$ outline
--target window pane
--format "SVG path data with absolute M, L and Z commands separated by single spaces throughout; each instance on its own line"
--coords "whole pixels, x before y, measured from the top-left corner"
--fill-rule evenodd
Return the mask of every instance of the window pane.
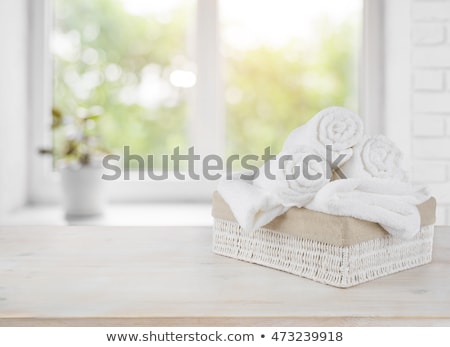
M 271 145 L 274 153 L 281 149 L 285 138 L 292 129 L 304 123 L 320 109 L 334 105 L 344 106 L 357 112 L 358 104 L 358 66 L 362 13 L 362 0 L 314 0 L 221 0 L 220 4 L 224 62 L 225 66 L 225 90 L 227 141 L 226 145 L 228 154 L 261 153 L 266 146 Z
M 52 42 L 54 61 L 54 106 L 64 114 L 66 124 L 90 114 L 100 114 L 97 127 L 102 145 L 110 152 L 122 153 L 124 145 L 130 146 L 130 151 L 141 155 L 154 154 L 157 159 L 164 153 L 171 153 L 173 147 L 187 145 L 187 114 L 191 91 L 196 79 L 192 56 L 193 27 L 196 3 L 192 0 L 54 0 L 54 13 L 55 21 Z M 66 150 L 63 138 L 81 136 L 69 125 L 55 132 L 55 148 L 61 157 Z

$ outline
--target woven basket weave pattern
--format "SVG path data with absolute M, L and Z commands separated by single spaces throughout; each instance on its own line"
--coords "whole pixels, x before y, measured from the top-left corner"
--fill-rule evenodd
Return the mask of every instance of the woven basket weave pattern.
M 390 274 L 428 263 L 431 261 L 434 225 L 422 227 L 421 231 L 415 238 L 406 241 L 387 236 L 349 246 L 337 246 L 302 238 L 297 236 L 262 228 L 258 229 L 253 232 L 246 232 L 235 222 L 215 218 L 213 249 L 215 253 L 226 256 L 274 268 L 337 287 L 349 287 Z

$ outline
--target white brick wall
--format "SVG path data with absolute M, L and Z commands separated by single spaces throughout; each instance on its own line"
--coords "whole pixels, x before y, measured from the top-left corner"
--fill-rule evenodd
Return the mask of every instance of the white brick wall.
M 450 19 L 450 2 L 436 0 L 418 1 L 416 0 L 412 10 L 413 20 L 420 21 L 425 20 L 423 21 L 438 22 Z
M 447 118 L 446 121 L 446 135 L 450 135 L 450 118 Z
M 429 183 L 434 183 L 445 182 L 447 179 L 447 164 L 440 162 L 436 162 L 425 160 L 415 160 L 412 170 L 412 177 L 411 177 L 413 181 L 418 182 L 425 181 Z
M 446 25 L 439 23 L 418 23 L 414 25 L 412 35 L 414 43 L 418 45 L 427 45 L 440 44 L 444 42 L 446 38 Z
M 441 71 L 437 70 L 427 70 L 417 69 L 414 73 L 413 77 L 413 81 L 415 90 L 436 91 L 443 90 L 444 86 L 444 78 L 445 74 Z
M 413 136 L 444 136 L 446 133 L 446 128 L 447 124 L 444 116 L 428 115 L 422 115 L 418 116 L 415 116 L 413 120 Z
M 411 88 L 412 98 L 412 150 L 413 168 L 412 181 L 420 183 L 427 183 L 438 202 L 437 217 L 437 224 L 450 224 L 450 0 L 412 0 L 412 21 L 411 25 L 412 51 L 412 84 Z
M 413 110 L 417 112 L 443 113 L 448 113 L 450 109 L 450 92 L 441 90 L 443 91 L 440 93 L 429 92 L 415 93 L 413 97 Z
M 418 67 L 428 67 L 435 68 L 433 67 L 450 68 L 450 46 L 442 44 L 444 45 L 432 46 L 427 46 L 415 45 L 413 52 L 413 64 Z
M 450 160 L 450 137 L 424 137 L 414 136 L 412 149 L 414 158 L 425 160 L 425 159 L 429 159 Z

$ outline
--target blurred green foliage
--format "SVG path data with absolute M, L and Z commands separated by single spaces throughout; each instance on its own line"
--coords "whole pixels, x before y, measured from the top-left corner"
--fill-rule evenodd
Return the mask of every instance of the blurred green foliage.
M 124 11 L 120 0 L 54 0 L 55 26 L 53 45 L 54 57 L 54 105 L 66 115 L 82 113 L 93 108 L 102 110 L 98 126 L 103 146 L 113 152 L 122 152 L 125 145 L 130 146 L 132 152 L 144 155 L 150 153 L 161 154 L 176 146 L 183 146 L 186 142 L 186 126 L 187 100 L 186 91 L 172 86 L 168 82 L 170 71 L 182 67 L 190 60 L 186 56 L 186 47 L 189 19 L 193 17 L 192 6 L 181 6 L 172 12 L 170 17 L 158 18 L 154 16 L 135 16 Z M 151 89 L 143 90 L 142 83 L 147 73 Z M 150 105 L 141 105 L 144 98 L 157 99 Z M 155 90 L 155 83 L 161 83 L 165 93 Z M 55 147 L 62 145 L 61 136 L 56 136 Z
M 326 21 L 317 22 L 317 41 L 315 45 L 304 45 L 294 40 L 280 48 L 275 48 L 263 46 L 243 52 L 227 48 L 226 93 L 230 100 L 226 103 L 227 125 L 227 153 L 262 153 L 262 149 L 270 145 L 274 154 L 280 151 L 285 140 L 290 131 L 306 122 L 321 109 L 334 105 L 343 106 L 356 111 L 358 106 L 357 79 L 358 58 L 355 35 L 357 35 L 357 24 L 353 21 L 345 23 L 337 28 Z
M 189 44 L 192 40 L 195 9 L 192 2 L 172 10 L 169 16 L 162 17 L 154 14 L 135 16 L 123 10 L 123 2 L 119 0 L 55 0 L 54 76 L 54 104 L 65 114 L 90 113 L 92 108 L 100 115 L 98 126 L 103 146 L 113 152 L 121 153 L 125 145 L 130 146 L 132 152 L 143 155 L 171 153 L 174 147 L 186 148 L 190 142 L 187 135 L 189 104 L 189 90 L 173 87 L 169 81 L 170 71 L 192 67 Z M 354 20 L 336 27 L 324 20 L 317 24 L 317 39 L 313 45 L 293 40 L 282 47 L 263 46 L 245 50 L 225 46 L 222 50 L 224 56 L 225 96 L 227 137 L 226 154 L 262 154 L 265 147 L 271 145 L 274 152 L 279 151 L 285 138 L 292 129 L 302 124 L 321 109 L 333 105 L 341 105 L 357 111 L 357 50 L 355 37 L 358 27 Z M 61 146 L 63 135 L 55 135 L 55 147 Z

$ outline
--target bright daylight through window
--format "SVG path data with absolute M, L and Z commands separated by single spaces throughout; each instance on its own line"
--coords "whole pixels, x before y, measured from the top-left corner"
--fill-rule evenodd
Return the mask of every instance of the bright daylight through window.
M 196 31 L 196 0 L 53 0 L 54 26 L 52 38 L 52 51 L 54 64 L 53 105 L 64 116 L 63 121 L 70 125 L 53 131 L 55 147 L 60 156 L 67 151 L 67 143 L 62 138 L 81 136 L 75 130 L 71 133 L 70 123 L 88 117 L 84 131 L 98 136 L 102 148 L 111 153 L 122 153 L 124 146 L 129 146 L 131 152 L 144 156 L 154 154 L 155 158 L 164 154 L 170 154 L 178 145 L 183 151 L 190 146 L 189 127 L 195 116 L 192 102 L 196 87 L 196 74 L 204 67 L 196 66 L 195 43 L 201 33 Z M 217 0 L 219 12 L 220 53 L 222 70 L 216 72 L 222 76 L 223 89 L 222 105 L 225 111 L 226 154 L 262 153 L 265 147 L 272 146 L 273 152 L 279 151 L 283 140 L 290 130 L 305 122 L 320 109 L 333 105 L 339 105 L 358 111 L 359 56 L 362 27 L 362 0 L 262 0 Z

